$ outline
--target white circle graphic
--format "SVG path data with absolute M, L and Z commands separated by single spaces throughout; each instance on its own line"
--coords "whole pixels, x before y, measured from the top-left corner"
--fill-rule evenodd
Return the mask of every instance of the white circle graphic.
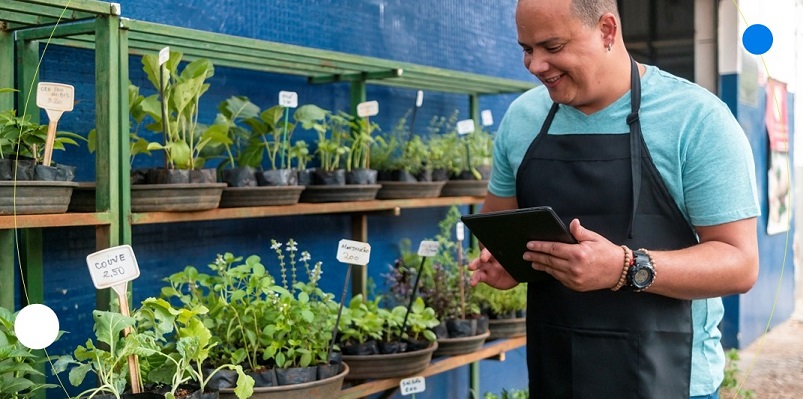
M 14 331 L 21 344 L 31 349 L 42 349 L 47 347 L 55 341 L 58 335 L 59 329 L 59 321 L 57 316 L 53 310 L 47 306 L 42 304 L 31 304 L 22 309 L 16 317 Z

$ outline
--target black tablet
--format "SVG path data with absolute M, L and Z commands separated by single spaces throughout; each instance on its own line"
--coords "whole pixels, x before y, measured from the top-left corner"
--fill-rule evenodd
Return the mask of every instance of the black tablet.
M 533 269 L 531 263 L 521 258 L 526 250 L 526 243 L 530 241 L 553 241 L 565 243 L 578 243 L 551 207 L 544 206 L 466 215 L 461 218 L 464 223 L 477 238 L 501 264 L 513 278 L 520 282 L 535 282 L 553 278 L 547 273 Z

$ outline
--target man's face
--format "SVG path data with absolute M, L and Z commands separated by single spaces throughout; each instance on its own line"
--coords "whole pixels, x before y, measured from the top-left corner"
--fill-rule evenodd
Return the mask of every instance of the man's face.
M 588 27 L 571 13 L 571 0 L 519 0 L 516 12 L 516 20 L 519 42 L 524 51 L 524 63 L 526 68 L 546 86 L 553 101 L 572 106 L 588 113 L 596 111 L 602 91 L 602 66 L 608 56 L 603 39 L 603 35 L 599 27 Z

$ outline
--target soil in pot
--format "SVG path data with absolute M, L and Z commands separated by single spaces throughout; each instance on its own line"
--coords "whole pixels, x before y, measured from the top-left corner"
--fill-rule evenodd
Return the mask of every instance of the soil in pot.
M 447 169 L 439 168 L 437 169 L 432 170 L 432 181 L 445 181 L 449 180 L 449 172 Z
M 372 169 L 355 169 L 346 172 L 346 184 L 358 184 L 363 185 L 372 184 L 376 184 L 377 180 L 378 172 Z
M 34 180 L 49 181 L 73 181 L 75 174 L 75 167 L 66 165 L 44 166 L 46 165 L 36 165 L 34 171 Z
M 380 353 L 378 345 L 375 340 L 371 340 L 363 343 L 352 344 L 354 343 L 345 343 L 340 345 L 341 350 L 343 355 L 354 356 L 358 356 L 371 355 Z
M 207 384 L 208 389 L 216 391 L 222 388 L 235 388 L 238 376 L 235 370 L 224 369 L 218 370 L 213 376 L 208 376 L 216 369 L 203 367 L 204 378 L 208 378 Z
M 274 170 L 262 170 L 256 173 L 257 182 L 259 186 L 292 186 L 297 185 L 298 179 L 298 174 L 295 170 L 289 169 L 276 169 Z
M 324 379 L 336 376 L 340 372 L 341 360 L 333 360 L 326 364 L 321 364 L 317 366 L 317 380 L 324 380 Z
M 450 319 L 446 321 L 446 325 L 448 332 L 449 338 L 457 338 L 468 337 L 472 336 L 477 335 L 477 319 Z
M 257 186 L 256 169 L 252 167 L 237 167 L 239 168 L 225 169 L 221 170 L 221 180 L 229 185 L 229 187 L 253 187 Z
M 429 182 L 433 181 L 432 174 L 432 170 L 428 169 L 424 169 L 415 175 L 416 180 L 419 182 Z
M 432 329 L 438 339 L 447 338 L 449 338 L 449 335 L 445 320 L 444 320 L 437 326 L 436 326 Z
M 407 346 L 406 342 L 393 341 L 389 342 L 384 341 L 380 341 L 378 344 L 380 354 L 387 354 L 402 353 L 407 351 Z
M 310 167 L 309 169 L 297 170 L 297 179 L 298 185 L 303 185 L 305 186 L 313 184 L 314 180 L 313 176 L 315 169 Z
M 277 377 L 276 369 L 272 367 L 270 368 L 266 367 L 260 370 L 249 370 L 246 374 L 254 379 L 255 383 L 255 387 L 270 387 L 279 385 Z M 228 388 L 233 388 L 237 385 L 235 384 Z M 236 374 L 235 376 L 235 382 L 236 384 Z
M 148 168 L 138 168 L 136 169 L 132 169 L 130 173 L 130 184 L 134 185 L 139 184 L 147 184 L 147 178 Z
M 313 184 L 320 185 L 346 185 L 345 171 L 344 169 L 340 169 L 332 171 L 327 171 L 319 169 L 316 169 L 313 174 Z
M 33 159 L 21 159 L 17 160 L 11 159 L 0 159 L 0 180 L 33 180 L 35 163 Z
M 403 340 L 406 344 L 406 352 L 411 352 L 425 349 L 430 347 L 432 343 L 427 340 L 415 340 L 407 338 Z
M 293 385 L 316 381 L 317 377 L 317 367 L 313 366 L 314 367 L 303 367 L 277 368 L 276 371 L 278 386 Z
M 147 171 L 146 180 L 146 184 L 169 184 L 192 183 L 216 183 L 217 181 L 215 169 L 190 170 L 176 169 L 154 168 Z

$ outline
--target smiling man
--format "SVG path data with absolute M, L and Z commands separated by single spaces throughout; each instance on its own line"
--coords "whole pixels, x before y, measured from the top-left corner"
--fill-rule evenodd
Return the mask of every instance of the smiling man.
M 718 327 L 724 311 L 720 296 L 749 291 L 758 278 L 756 217 L 759 213 L 752 155 L 746 136 L 724 103 L 707 90 L 652 66 L 636 63 L 625 49 L 615 0 L 518 0 L 515 22 L 526 68 L 544 84 L 514 100 L 501 123 L 494 145 L 493 172 L 482 212 L 537 206 L 551 206 L 568 224 L 578 244 L 530 242 L 522 257 L 555 279 L 529 284 L 527 346 L 531 396 L 548 398 L 716 398 L 725 363 Z M 473 285 L 482 282 L 503 290 L 518 284 L 485 249 L 471 264 Z

